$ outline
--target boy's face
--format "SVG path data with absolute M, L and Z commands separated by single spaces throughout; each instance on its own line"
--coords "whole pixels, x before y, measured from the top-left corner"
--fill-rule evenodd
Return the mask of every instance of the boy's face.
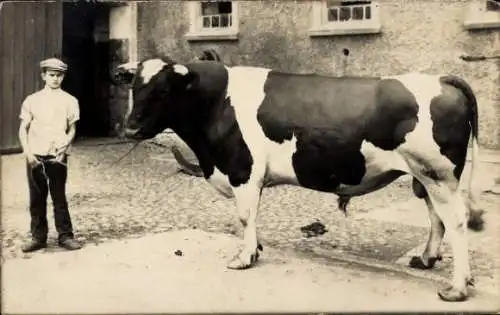
M 42 78 L 46 85 L 51 88 L 54 89 L 60 88 L 62 82 L 64 78 L 65 73 L 60 71 L 48 69 L 42 73 Z

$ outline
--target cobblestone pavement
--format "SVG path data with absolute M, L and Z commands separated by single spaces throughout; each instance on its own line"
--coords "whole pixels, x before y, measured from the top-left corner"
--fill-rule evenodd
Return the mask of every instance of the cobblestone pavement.
M 217 193 L 201 178 L 191 177 L 180 172 L 168 149 L 172 143 L 163 138 L 163 147 L 144 142 L 117 164 L 112 164 L 133 146 L 129 143 L 99 145 L 85 142 L 74 146 L 69 162 L 68 199 L 77 238 L 87 243 L 99 244 L 114 239 L 138 237 L 147 234 L 190 228 L 241 236 L 241 228 L 236 216 L 234 200 L 226 199 Z M 414 199 L 407 177 L 375 193 L 353 199 L 348 207 L 347 217 L 336 207 L 336 196 L 290 186 L 273 187 L 264 190 L 258 222 L 259 237 L 264 245 L 293 250 L 321 257 L 350 257 L 354 260 L 363 260 L 403 266 L 408 262 L 406 256 L 427 240 L 428 229 L 427 212 L 422 201 Z M 2 259 L 29 258 L 33 255 L 20 253 L 20 245 L 28 236 L 27 187 L 24 170 L 24 161 L 20 155 L 2 156 Z M 488 227 L 483 233 L 470 233 L 470 245 L 472 272 L 477 278 L 477 285 L 498 292 L 498 272 L 500 264 L 498 248 L 499 195 L 484 193 L 483 199 L 487 207 Z M 448 278 L 451 271 L 451 255 L 449 247 L 445 244 L 445 259 L 434 270 L 421 273 Z M 328 232 L 318 237 L 306 238 L 299 228 L 317 220 L 325 225 Z M 488 164 L 487 173 L 491 176 L 499 174 L 499 164 Z M 52 214 L 50 210 L 49 230 L 53 242 L 55 237 Z M 44 251 L 59 251 L 54 245 Z

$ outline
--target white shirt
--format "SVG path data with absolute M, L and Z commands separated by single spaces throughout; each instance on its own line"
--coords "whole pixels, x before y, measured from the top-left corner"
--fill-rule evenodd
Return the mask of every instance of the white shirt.
M 61 89 L 52 89 L 47 87 L 28 96 L 22 104 L 21 111 L 19 117 L 29 125 L 27 136 L 28 136 L 28 146 L 33 154 L 44 155 L 55 155 L 58 148 L 66 144 L 67 138 L 67 130 L 69 126 L 79 120 L 79 107 L 78 100 L 68 93 Z

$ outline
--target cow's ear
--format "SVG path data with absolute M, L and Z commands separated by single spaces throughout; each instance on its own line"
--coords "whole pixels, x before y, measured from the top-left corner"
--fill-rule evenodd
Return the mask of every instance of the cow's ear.
M 173 66 L 174 72 L 178 74 L 183 78 L 183 82 L 185 86 L 186 90 L 189 90 L 196 86 L 199 78 L 198 74 L 194 72 L 189 71 L 189 69 L 185 66 L 180 64 L 176 64 L 174 65 Z

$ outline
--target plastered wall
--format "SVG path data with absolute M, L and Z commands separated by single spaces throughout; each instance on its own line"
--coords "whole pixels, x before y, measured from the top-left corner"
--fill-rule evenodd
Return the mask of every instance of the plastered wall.
M 466 31 L 462 25 L 469 0 L 379 0 L 382 28 L 381 34 L 316 37 L 310 37 L 307 31 L 310 26 L 312 15 L 312 3 L 308 1 L 240 1 L 239 10 L 240 20 L 238 41 L 217 41 L 189 42 L 184 37 L 190 28 L 186 1 L 138 2 L 138 55 L 140 59 L 166 54 L 181 62 L 195 58 L 204 48 L 217 48 L 227 65 L 240 64 L 264 66 L 287 71 L 300 72 L 316 72 L 337 75 L 389 75 L 415 71 L 434 73 L 456 74 L 469 81 L 476 93 L 479 100 L 480 128 L 480 142 L 483 147 L 500 149 L 500 130 L 498 126 L 500 121 L 500 61 L 488 61 L 468 63 L 459 59 L 459 55 L 475 55 L 500 53 L 498 42 L 499 30 Z M 350 53 L 345 65 L 342 52 L 346 47 Z

